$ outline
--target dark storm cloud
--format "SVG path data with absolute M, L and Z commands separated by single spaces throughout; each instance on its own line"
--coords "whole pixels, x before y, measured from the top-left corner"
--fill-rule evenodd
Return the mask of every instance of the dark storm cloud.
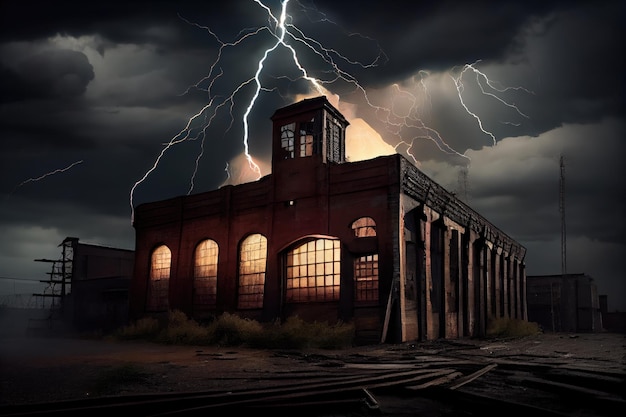
M 520 2 L 512 1 L 494 2 L 426 1 L 394 3 L 375 1 L 367 1 L 356 4 L 346 2 L 316 1 L 320 9 L 341 26 L 362 34 L 373 34 L 389 58 L 387 65 L 365 75 L 370 83 L 381 84 L 413 74 L 415 68 L 430 70 L 446 70 L 460 64 L 474 62 L 479 59 L 499 61 L 505 59 L 505 54 L 519 50 L 522 46 L 518 37 L 520 30 L 534 20 L 566 7 L 572 7 L 578 2 Z
M 93 68 L 84 54 L 72 50 L 50 49 L 37 52 L 31 55 L 10 62 L 10 67 L 3 66 L 0 71 L 0 92 L 1 102 L 45 98 L 69 98 L 82 95 L 86 90 L 87 85 L 94 77 Z
M 141 0 L 81 3 L 65 0 L 51 2 L 43 1 L 20 1 L 8 0 L 0 4 L 0 40 L 5 42 L 20 40 L 36 40 L 57 35 L 70 36 L 80 36 L 98 33 L 104 40 L 99 46 L 99 51 L 104 52 L 108 46 L 126 43 L 153 44 L 165 48 L 181 47 L 186 49 L 207 48 L 207 38 L 189 30 L 188 26 L 181 18 L 190 19 L 202 25 L 211 24 L 211 28 L 221 33 L 229 33 L 234 37 L 242 28 L 261 25 L 267 21 L 258 13 L 259 7 L 251 2 L 200 2 L 192 0 L 170 1 L 157 1 Z
M 494 224 L 529 248 L 527 269 L 530 274 L 559 273 L 558 159 L 564 153 L 567 164 L 568 233 L 571 238 L 573 272 L 597 273 L 601 293 L 623 290 L 623 276 L 613 260 L 626 256 L 622 241 L 626 211 L 624 200 L 624 93 L 623 31 L 624 7 L 619 1 L 540 2 L 370 1 L 354 2 L 290 0 L 289 10 L 303 35 L 319 41 L 342 69 L 355 76 L 375 105 L 393 105 L 402 112 L 415 98 L 424 122 L 439 133 L 449 146 L 472 159 L 442 150 L 422 133 L 408 127 L 391 132 L 389 122 L 367 105 L 359 89 L 349 82 L 326 85 L 361 121 L 360 126 L 372 126 L 387 142 L 387 147 L 410 142 L 423 170 L 448 189 L 463 193 L 458 169 L 467 166 L 469 203 Z M 251 0 L 219 2 L 174 1 L 136 1 L 99 3 L 3 1 L 0 6 L 0 135 L 2 142 L 0 188 L 5 198 L 0 207 L 0 253 L 11 253 L 11 260 L 0 257 L 1 275 L 27 276 L 35 257 L 54 256 L 63 237 L 77 236 L 84 241 L 133 249 L 134 233 L 130 219 L 130 189 L 153 165 L 159 153 L 211 99 L 222 104 L 205 135 L 199 134 L 211 111 L 198 119 L 190 139 L 167 150 L 157 168 L 135 189 L 134 204 L 187 194 L 215 189 L 227 179 L 226 164 L 243 153 L 243 113 L 256 85 L 248 82 L 230 102 L 227 98 L 244 81 L 251 79 L 266 48 L 276 40 L 267 29 L 223 51 L 222 58 L 210 75 L 221 42 L 230 42 L 270 22 L 263 8 Z M 312 90 L 310 83 L 294 80 L 301 75 L 287 49 L 280 47 L 267 60 L 260 79 L 269 89 L 262 91 L 251 114 L 249 145 L 252 156 L 267 163 L 270 156 L 271 115 L 275 109 Z M 526 87 L 497 95 L 516 105 L 524 115 L 479 90 L 476 73 L 469 71 L 463 77 L 463 100 L 495 138 L 497 146 L 462 105 L 453 80 L 468 63 L 502 85 Z M 329 80 L 334 77 L 327 62 L 290 37 L 302 62 L 313 76 Z M 68 171 L 21 185 L 23 181 L 80 162 Z M 422 80 L 428 85 L 428 99 L 423 98 Z M 277 14 L 279 1 L 267 2 Z

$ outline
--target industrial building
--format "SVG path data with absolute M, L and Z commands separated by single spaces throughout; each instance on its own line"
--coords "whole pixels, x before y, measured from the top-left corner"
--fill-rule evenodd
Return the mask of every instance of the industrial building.
M 296 315 L 307 321 L 354 323 L 358 341 L 391 343 L 484 335 L 490 317 L 527 318 L 526 301 L 525 248 L 419 170 L 415 165 L 399 153 L 356 162 L 346 162 L 345 135 L 350 122 L 324 97 L 316 97 L 276 110 L 273 116 L 271 173 L 256 181 L 136 206 L 133 224 L 136 233 L 135 264 L 129 297 L 129 319 L 179 310 L 198 320 L 208 320 L 225 312 L 261 321 L 270 321 Z
M 599 332 L 604 331 L 600 300 L 594 279 L 585 273 L 570 274 L 547 275 L 527 276 L 527 297 L 528 319 L 539 324 L 544 331 L 555 332 Z
M 126 324 L 128 320 L 128 293 L 134 266 L 134 251 L 81 242 L 75 237 L 66 237 L 59 246 L 61 250 L 61 257 L 57 259 L 36 259 L 36 261 L 50 263 L 51 269 L 48 279 L 40 281 L 46 285 L 43 293 L 33 295 L 48 301 L 47 308 L 40 311 L 46 315 L 38 319 L 31 319 L 26 330 L 31 333 L 48 329 L 53 331 L 63 324 L 69 325 L 73 331 L 86 332 L 108 332 Z

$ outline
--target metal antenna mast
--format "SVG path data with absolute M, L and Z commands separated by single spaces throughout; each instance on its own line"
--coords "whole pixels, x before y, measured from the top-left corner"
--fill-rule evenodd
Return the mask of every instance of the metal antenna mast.
M 457 195 L 461 200 L 467 204 L 469 204 L 469 192 L 468 187 L 469 189 L 468 178 L 468 170 L 467 166 L 463 166 L 459 171 L 457 183 L 458 191 Z
M 564 158 L 562 154 L 560 157 L 560 171 L 559 194 L 559 208 L 561 220 L 561 269 L 562 275 L 566 275 L 567 271 L 566 264 L 566 233 L 565 210 L 565 180 L 564 173 L 565 169 Z

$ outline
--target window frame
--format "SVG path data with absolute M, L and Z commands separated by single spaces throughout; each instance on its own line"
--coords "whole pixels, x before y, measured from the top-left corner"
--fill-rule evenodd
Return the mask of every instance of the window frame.
M 318 237 L 299 241 L 284 252 L 284 292 L 285 302 L 293 304 L 323 302 L 336 302 L 340 300 L 341 274 L 341 243 L 339 239 L 328 237 Z
M 193 301 L 194 307 L 207 308 L 215 308 L 217 304 L 217 282 L 219 258 L 219 246 L 215 240 L 208 238 L 199 242 L 194 251 L 193 293 Z M 209 260 L 200 264 L 201 260 Z M 206 254 L 199 253 L 206 252 Z
M 247 236 L 240 242 L 238 252 L 237 300 L 237 309 L 255 309 L 263 307 L 265 281 L 267 266 L 267 238 L 263 235 L 259 233 L 254 233 Z M 264 256 L 254 257 L 255 253 L 262 251 Z M 245 245 L 257 245 L 257 248 L 251 247 L 246 249 Z M 257 242 L 248 242 L 255 238 L 259 238 Z M 247 267 L 251 268 L 246 271 Z
M 164 311 L 168 309 L 169 303 L 169 283 L 171 275 L 171 264 L 172 260 L 171 251 L 167 245 L 162 244 L 155 247 L 150 254 L 150 263 L 149 278 L 146 305 L 146 309 L 150 311 Z

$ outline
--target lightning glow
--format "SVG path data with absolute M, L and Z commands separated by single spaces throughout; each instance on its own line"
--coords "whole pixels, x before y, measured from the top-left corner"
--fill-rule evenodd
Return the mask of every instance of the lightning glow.
M 132 187 L 130 192 L 131 222 L 134 218 L 134 194 L 136 189 L 157 168 L 167 151 L 176 145 L 193 140 L 199 140 L 200 148 L 196 157 L 187 194 L 193 192 L 201 160 L 205 153 L 205 142 L 210 127 L 220 111 L 227 111 L 231 120 L 220 135 L 224 138 L 234 125 L 236 119 L 234 111 L 236 105 L 245 109 L 240 120 L 243 133 L 241 141 L 248 167 L 258 181 L 262 174 L 250 151 L 250 119 L 261 93 L 276 91 L 281 95 L 278 87 L 268 85 L 262 81 L 268 58 L 274 54 L 285 51 L 299 76 L 294 79 L 285 75 L 272 79 L 285 78 L 290 81 L 303 80 L 308 83 L 311 95 L 324 95 L 335 100 L 334 104 L 339 107 L 339 96 L 331 92 L 331 85 L 339 82 L 352 88 L 351 97 L 360 96 L 363 110 L 374 115 L 375 119 L 368 122 L 381 124 L 387 136 L 381 139 L 396 144 L 392 146 L 396 152 L 402 152 L 418 166 L 420 161 L 414 147 L 418 141 L 425 140 L 430 141 L 443 153 L 460 157 L 469 161 L 469 157 L 463 152 L 454 149 L 436 129 L 431 127 L 424 121 L 431 111 L 431 93 L 427 86 L 431 73 L 421 70 L 405 84 L 414 84 L 418 90 L 411 90 L 396 83 L 391 85 L 388 97 L 380 97 L 380 91 L 373 94 L 378 100 L 371 99 L 372 92 L 363 87 L 354 75 L 342 66 L 357 66 L 363 71 L 386 63 L 386 56 L 376 42 L 378 50 L 375 58 L 370 62 L 364 63 L 346 56 L 334 48 L 328 47 L 296 26 L 287 11 L 289 0 L 283 0 L 278 16 L 260 0 L 253 0 L 267 16 L 267 25 L 240 31 L 235 40 L 228 42 L 224 41 L 210 28 L 180 17 L 185 22 L 207 32 L 218 44 L 215 60 L 210 65 L 207 75 L 188 88 L 184 95 L 194 89 L 208 94 L 208 103 L 188 119 L 186 125 L 164 145 L 151 167 Z M 213 91 L 219 81 L 223 79 L 222 59 L 227 50 L 243 47 L 246 42 L 269 33 L 271 41 L 262 51 L 260 58 L 245 68 L 256 68 L 251 76 L 237 84 L 225 94 L 218 94 Z M 472 64 L 465 64 L 457 75 L 451 75 L 459 102 L 466 113 L 475 119 L 479 130 L 490 137 L 494 146 L 497 142 L 496 136 L 484 127 L 483 122 L 477 113 L 471 110 L 465 99 L 464 75 L 470 72 L 474 74 L 481 93 L 516 111 L 520 117 L 529 118 L 514 105 L 501 98 L 498 94 L 514 89 L 528 91 L 519 87 L 500 88 L 481 71 L 476 68 L 478 61 Z M 328 68 L 321 71 L 326 79 L 316 78 L 302 62 L 298 52 L 300 48 L 317 58 Z M 313 23 L 319 22 L 336 25 L 321 12 L 298 3 L 304 13 L 314 12 L 322 18 Z M 227 180 L 231 179 L 228 163 L 225 169 Z M 368 40 L 372 39 L 359 34 L 348 34 Z M 239 96 L 245 96 L 244 103 L 239 103 Z
M 252 97 L 248 102 L 242 119 L 243 129 L 243 142 L 244 152 L 250 168 L 260 179 L 261 174 L 259 166 L 254 161 L 249 150 L 249 118 L 260 92 L 264 90 L 270 90 L 263 86 L 260 78 L 265 62 L 269 56 L 280 47 L 286 48 L 289 52 L 295 65 L 301 74 L 301 78 L 309 81 L 319 94 L 327 94 L 327 90 L 322 87 L 322 83 L 329 83 L 339 78 L 357 85 L 364 92 L 353 77 L 339 69 L 331 55 L 338 54 L 335 50 L 322 48 L 321 44 L 306 36 L 292 24 L 287 22 L 287 7 L 290 0 L 284 0 L 281 4 L 281 12 L 278 18 L 272 13 L 271 9 L 259 0 L 253 1 L 266 11 L 269 19 L 273 23 L 273 27 L 265 26 L 252 30 L 241 32 L 238 38 L 232 42 L 223 42 L 210 28 L 193 23 L 183 19 L 187 22 L 210 33 L 220 45 L 218 51 L 216 59 L 210 67 L 208 75 L 196 83 L 193 87 L 199 89 L 202 84 L 208 81 L 209 85 L 205 90 L 211 97 L 211 89 L 215 82 L 222 74 L 213 75 L 221 60 L 223 51 L 227 48 L 238 46 L 245 40 L 267 30 L 275 38 L 275 42 L 265 50 L 262 57 L 258 62 L 254 76 L 244 81 L 237 86 L 230 95 L 214 106 L 214 98 L 210 99 L 209 103 L 189 119 L 185 127 L 165 145 L 151 167 L 130 189 L 131 223 L 134 219 L 134 193 L 137 187 L 156 169 L 167 151 L 173 146 L 188 140 L 200 139 L 203 145 L 206 135 L 206 131 L 220 108 L 230 104 L 231 124 L 224 134 L 228 132 L 233 123 L 232 112 L 235 97 L 243 88 L 252 83 L 256 86 Z M 333 80 L 324 82 L 311 76 L 300 62 L 295 47 L 286 39 L 288 34 L 291 39 L 304 45 L 332 66 L 336 74 Z M 204 116 L 207 121 L 199 133 L 192 135 L 192 124 Z M 196 159 L 195 168 L 188 193 L 193 191 L 194 182 L 199 160 L 202 155 L 202 151 Z M 380 59 L 380 55 L 373 63 L 361 65 L 363 67 L 373 66 Z M 358 62 L 347 60 L 353 64 Z M 212 107 L 212 114 L 208 114 Z M 287 29 L 293 29 L 292 33 Z

